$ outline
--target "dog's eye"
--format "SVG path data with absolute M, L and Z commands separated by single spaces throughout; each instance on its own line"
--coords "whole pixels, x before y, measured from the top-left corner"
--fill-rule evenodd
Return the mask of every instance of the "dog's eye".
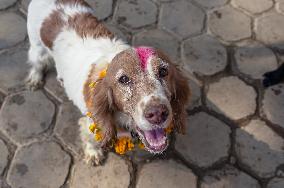
M 168 74 L 168 69 L 163 67 L 162 66 L 159 70 L 159 77 L 162 78 L 167 76 Z
M 130 81 L 129 77 L 125 75 L 124 75 L 119 78 L 119 82 L 122 84 L 128 84 Z

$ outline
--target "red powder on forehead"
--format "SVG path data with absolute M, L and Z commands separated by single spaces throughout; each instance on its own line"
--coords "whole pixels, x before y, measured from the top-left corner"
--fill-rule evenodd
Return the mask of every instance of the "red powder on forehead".
M 142 70 L 144 71 L 147 67 L 147 62 L 149 58 L 155 54 L 155 52 L 153 48 L 147 47 L 142 47 L 144 46 L 135 48 L 137 54 L 140 60 Z

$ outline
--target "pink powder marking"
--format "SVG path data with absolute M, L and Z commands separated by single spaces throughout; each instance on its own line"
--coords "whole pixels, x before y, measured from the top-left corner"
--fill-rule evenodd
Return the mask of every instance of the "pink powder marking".
M 154 49 L 150 47 L 141 46 L 136 48 L 135 49 L 137 54 L 140 60 L 140 63 L 142 64 L 140 64 L 143 71 L 145 71 L 147 67 L 147 62 L 149 58 L 155 54 L 155 53 Z

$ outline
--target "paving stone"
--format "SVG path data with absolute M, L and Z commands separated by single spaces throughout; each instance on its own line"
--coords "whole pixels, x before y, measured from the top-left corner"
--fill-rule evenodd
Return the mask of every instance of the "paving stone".
M 102 188 L 125 188 L 129 186 L 130 182 L 130 175 L 128 170 L 128 166 L 125 161 L 121 158 L 111 153 L 110 152 L 106 163 L 102 166 L 98 166 L 94 167 L 89 165 L 87 165 L 83 162 L 77 162 L 75 165 L 73 174 L 71 182 L 70 188 L 80 188 L 78 187 L 91 188 L 97 187 Z
M 162 2 L 160 3 L 166 2 L 170 2 L 174 0 L 153 0 L 156 2 Z
M 189 76 L 189 86 L 191 91 L 191 95 L 190 100 L 188 105 L 187 105 L 189 110 L 191 110 L 195 108 L 195 107 L 199 107 L 201 104 L 201 91 L 202 83 L 192 76 Z
M 71 103 L 63 103 L 61 107 L 57 118 L 57 122 L 55 128 L 55 134 L 57 134 L 63 141 L 66 144 L 74 151 L 78 154 L 82 154 L 82 145 L 79 133 L 80 133 L 79 128 L 78 122 L 79 118 L 83 116 L 77 108 L 70 102 Z
M 274 70 L 277 68 L 277 60 L 274 54 L 271 50 L 260 44 L 255 42 L 251 42 L 253 43 L 246 43 L 241 45 L 236 49 L 235 53 L 235 57 L 237 65 L 239 71 L 249 76 L 254 79 L 262 79 L 264 73 Z
M 256 28 L 256 38 L 261 41 L 268 45 L 271 45 L 272 47 L 276 47 L 280 49 L 284 49 L 284 45 L 283 45 L 282 41 L 284 41 L 284 31 L 283 33 L 284 27 L 284 15 L 276 13 L 270 13 L 256 19 L 256 24 L 255 22 Z
M 242 172 L 231 166 L 224 166 L 226 167 L 220 170 L 213 171 L 207 174 L 203 179 L 201 183 L 201 188 L 222 188 L 220 187 L 229 188 L 260 188 L 260 186 L 257 181 L 248 175 Z
M 284 128 L 284 116 L 283 112 L 284 106 L 284 84 L 280 84 L 269 88 L 265 91 L 263 102 L 263 110 L 264 114 L 268 120 L 275 124 L 279 125 L 283 130 Z
M 14 188 L 59 188 L 64 182 L 68 174 L 69 168 L 70 162 L 71 164 L 71 159 L 69 155 L 63 151 L 59 145 L 53 142 L 44 142 L 42 143 L 34 143 L 28 146 L 19 149 L 16 153 L 10 169 L 8 173 L 7 180 L 10 185 Z
M 115 18 L 119 24 L 122 24 L 133 28 L 137 28 L 155 23 L 156 21 L 157 12 L 157 8 L 155 4 L 149 0 L 125 0 L 120 2 L 118 5 L 117 11 L 115 14 Z
M 13 90 L 13 89 L 24 85 L 24 81 L 28 74 L 29 67 L 27 63 L 26 64 L 27 56 L 27 50 L 25 49 L 20 49 L 16 51 L 10 51 L 7 53 L 0 55 L 0 88 L 7 92 Z
M 4 142 L 0 139 L 0 152 L 1 150 L 0 155 L 0 174 L 2 174 L 6 166 L 7 165 L 9 152 Z
M 269 128 L 265 122 L 258 120 L 253 120 L 246 126 L 241 128 L 236 131 L 236 143 L 235 148 L 238 159 L 240 163 L 246 166 L 253 172 L 260 177 L 265 178 L 274 176 L 276 170 L 279 165 L 284 164 L 284 140 Z
M 0 187 L 3 188 L 11 188 L 6 182 L 5 180 L 0 177 Z
M 178 41 L 172 36 L 169 34 L 163 31 L 158 29 L 154 29 L 154 30 L 145 31 L 138 34 L 134 36 L 133 43 L 133 45 L 137 46 L 141 45 L 150 46 L 157 48 L 161 50 L 171 57 L 172 60 L 174 60 L 178 59 L 179 53 L 178 51 L 179 45 Z
M 273 6 L 273 1 L 271 0 L 249 0 L 251 1 L 243 0 L 233 0 L 233 2 L 236 6 L 246 10 L 254 14 L 260 13 L 267 10 Z
M 221 79 L 217 82 L 210 85 L 207 95 L 206 103 L 209 108 L 225 115 L 233 120 L 237 120 L 253 114 L 254 114 L 256 107 L 256 92 L 252 87 L 247 85 L 242 81 L 239 78 L 232 76 L 226 77 Z
M 14 13 L 8 12 L 10 13 L 5 13 L 0 15 L 0 25 L 4 26 L 6 27 L 0 27 L 0 40 L 1 38 L 0 45 L 0 49 L 2 49 L 10 47 L 15 45 L 20 42 L 22 42 L 25 38 L 27 33 L 26 28 L 26 24 L 25 20 L 21 17 Z
M 227 0 L 196 0 L 197 3 L 206 8 L 213 8 L 221 6 L 227 3 L 229 1 Z
M 208 35 L 203 35 L 193 38 L 189 39 L 184 42 L 182 46 L 182 59 L 186 69 L 200 75 L 212 75 L 224 70 L 227 64 L 227 54 L 226 50 L 222 44 L 219 41 Z
M 185 135 L 178 135 L 176 142 L 176 148 L 185 158 L 187 160 L 202 168 L 206 168 L 219 161 L 225 159 L 228 155 L 228 151 L 230 147 L 230 128 L 225 124 L 216 118 L 205 113 L 202 112 L 191 116 L 188 119 L 188 123 L 186 133 Z
M 104 19 L 108 17 L 112 14 L 113 0 L 86 0 L 91 6 L 95 11 L 94 12 L 95 16 L 100 20 Z
M 209 15 L 209 27 L 211 31 L 212 32 L 226 41 L 236 41 L 242 39 L 247 38 L 251 36 L 251 22 L 250 18 L 246 15 L 230 6 L 227 6 L 213 12 Z
M 49 71 L 45 78 L 45 83 L 44 88 L 49 92 L 58 100 L 61 102 L 64 102 L 69 101 L 69 100 L 65 92 L 65 90 L 61 85 L 57 79 L 57 75 L 55 70 Z
M 160 19 L 159 24 L 160 28 L 164 29 L 170 32 L 180 38 L 183 39 L 187 38 L 187 37 L 201 33 L 201 32 L 203 28 L 203 24 L 205 17 L 205 15 L 201 9 L 197 7 L 189 1 L 183 0 L 179 0 L 177 1 L 176 1 L 164 4 L 161 7 Z
M 5 9 L 11 6 L 17 2 L 17 0 L 0 0 L 0 10 Z
M 267 188 L 283 188 L 284 186 L 284 178 L 275 178 L 273 179 L 268 183 Z
M 52 102 L 48 100 L 44 94 L 40 91 L 34 92 L 30 92 L 27 91 L 13 95 L 7 97 L 0 112 L 0 129 L 7 133 L 10 137 L 16 141 L 21 143 L 31 138 L 38 136 L 49 128 L 50 125 L 55 112 L 55 107 Z
M 191 170 L 184 166 L 171 160 L 167 161 L 158 161 L 146 164 L 143 167 L 138 178 L 137 184 L 137 188 L 158 188 L 156 187 L 170 188 L 174 187 L 179 188 L 195 188 L 197 185 L 197 177 L 193 174 Z
M 279 12 L 284 13 L 284 1 L 282 0 L 277 0 L 279 1 L 275 1 L 277 2 L 276 7 Z
M 32 0 L 22 0 L 21 2 L 21 6 L 20 7 L 21 11 L 25 13 L 26 15 L 28 8 L 28 6 L 31 1 Z
M 130 38 L 131 38 L 128 34 L 124 33 L 121 29 L 117 28 L 119 27 L 111 23 L 106 23 L 105 25 L 109 30 L 115 34 L 117 38 L 121 39 L 126 42 L 130 42 Z

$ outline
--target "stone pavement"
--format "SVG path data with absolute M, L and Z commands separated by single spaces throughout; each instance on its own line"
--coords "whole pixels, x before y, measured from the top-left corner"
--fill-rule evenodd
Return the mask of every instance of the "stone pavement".
M 202 188 L 284 188 L 284 83 L 264 90 L 261 84 L 262 74 L 279 66 L 284 61 L 284 0 L 87 0 L 95 7 L 98 18 L 104 21 L 108 27 L 120 37 L 135 45 L 150 45 L 160 48 L 169 54 L 190 78 L 189 82 L 193 96 L 188 108 L 188 118 L 187 135 L 178 135 L 167 153 L 160 156 L 152 156 L 140 150 L 121 157 L 110 152 L 104 166 L 91 167 L 82 162 L 82 149 L 78 134 L 77 120 L 81 116 L 77 109 L 70 103 L 55 78 L 55 72 L 48 73 L 44 89 L 34 92 L 27 91 L 24 86 L 24 80 L 28 71 L 26 60 L 28 45 L 25 16 L 29 0 L 0 0 L 0 188 L 9 188 L 150 188 L 155 187 L 171 188 L 175 187 Z

